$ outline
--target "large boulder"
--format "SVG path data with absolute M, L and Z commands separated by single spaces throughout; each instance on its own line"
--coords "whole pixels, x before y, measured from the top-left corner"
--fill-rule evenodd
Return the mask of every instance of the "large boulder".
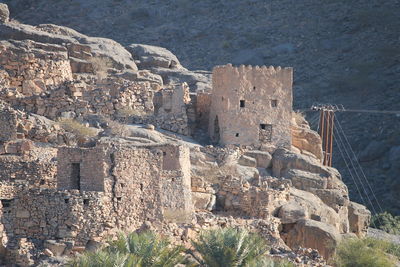
M 281 220 L 282 225 L 283 224 L 288 224 L 295 223 L 300 220 L 304 219 L 309 218 L 308 212 L 307 212 L 306 208 L 299 205 L 299 204 L 295 202 L 291 202 L 284 205 L 279 209 L 278 216 Z
M 138 65 L 140 69 L 147 69 L 157 67 L 176 69 L 183 69 L 179 61 L 175 55 L 171 52 L 165 48 L 156 46 L 140 44 L 132 44 L 126 47 L 133 57 L 135 59 L 139 61 Z
M 7 40 L 11 39 L 16 40 L 32 40 L 40 43 L 64 45 L 68 48 L 68 52 L 71 57 L 77 58 L 76 62 L 92 62 L 91 58 L 97 58 L 106 63 L 106 67 L 121 70 L 131 69 L 136 71 L 137 67 L 130 53 L 121 45 L 111 39 L 87 36 L 67 27 L 50 24 L 45 24 L 34 26 L 17 23 L 9 23 L 5 24 L 0 24 L 0 40 Z
M 292 122 L 292 145 L 297 148 L 303 153 L 306 154 L 305 152 L 311 153 L 313 155 L 319 160 L 322 161 L 323 154 L 322 151 L 322 142 L 320 137 L 318 133 L 312 130 L 306 125 L 298 125 Z
M 360 204 L 354 202 L 350 202 L 348 209 L 349 222 L 350 228 L 350 232 L 354 233 L 358 236 L 360 237 L 364 237 L 367 233 L 371 217 L 371 212 L 364 206 Z
M 9 19 L 9 17 L 10 13 L 7 5 L 3 3 L 0 3 L 0 23 L 4 23 L 8 21 Z
M 301 207 L 305 210 L 306 218 L 314 220 L 323 222 L 331 225 L 340 231 L 344 232 L 348 229 L 343 229 L 343 224 L 347 223 L 347 217 L 341 218 L 337 212 L 330 207 L 325 204 L 322 200 L 315 195 L 311 193 L 293 188 L 290 188 L 290 199 L 291 199 L 289 203 L 293 203 L 293 204 Z
M 269 168 L 271 165 L 272 156 L 271 155 L 269 152 L 265 151 L 252 150 L 245 153 L 245 155 L 251 157 L 255 159 L 257 163 L 257 167 L 260 168 Z
M 322 256 L 326 259 L 331 258 L 334 254 L 336 245 L 341 241 L 341 236 L 337 229 L 331 225 L 325 223 L 312 220 L 308 219 L 304 219 L 299 221 L 285 234 L 284 239 L 287 245 L 293 249 L 303 247 L 317 249 Z

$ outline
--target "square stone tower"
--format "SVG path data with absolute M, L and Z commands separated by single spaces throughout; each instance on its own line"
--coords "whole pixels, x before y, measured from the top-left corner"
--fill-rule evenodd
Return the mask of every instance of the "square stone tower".
M 233 67 L 230 63 L 229 65 L 215 67 L 213 71 L 213 87 L 209 121 L 209 134 L 212 140 L 223 145 L 231 144 L 260 146 L 265 143 L 274 145 L 278 147 L 291 147 L 291 139 L 292 97 L 293 68 L 246 66 Z

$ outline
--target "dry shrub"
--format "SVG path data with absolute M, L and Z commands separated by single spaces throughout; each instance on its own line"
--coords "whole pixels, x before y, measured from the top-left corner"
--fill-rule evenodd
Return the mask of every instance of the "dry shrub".
M 104 57 L 93 57 L 89 60 L 91 64 L 92 63 L 93 70 L 99 80 L 103 80 L 103 79 L 107 78 L 108 74 L 108 70 L 113 67 L 113 63 L 111 59 Z
M 93 129 L 84 125 L 77 121 L 73 119 L 65 118 L 61 118 L 58 122 L 59 125 L 65 130 L 74 134 L 78 137 L 93 137 L 97 135 L 97 131 Z

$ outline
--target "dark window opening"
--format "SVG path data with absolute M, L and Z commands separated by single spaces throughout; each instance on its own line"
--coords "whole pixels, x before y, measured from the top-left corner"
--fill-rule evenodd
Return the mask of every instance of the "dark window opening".
M 122 183 L 120 184 L 121 188 L 125 187 L 125 185 L 126 184 Z
M 278 101 L 276 100 L 271 100 L 271 107 L 277 107 L 278 103 Z
M 144 203 L 144 199 L 140 199 L 141 203 Z
M 83 202 L 84 205 L 87 206 L 89 205 L 89 199 L 84 199 Z
M 163 152 L 163 156 L 166 156 L 168 154 L 165 152 Z
M 64 199 L 64 201 L 67 205 L 69 203 L 69 199 Z
M 121 201 L 122 197 L 117 197 L 117 201 Z
M 253 86 L 253 90 L 256 90 L 256 88 L 257 87 Z
M 266 124 L 260 124 L 260 128 L 264 130 L 266 129 Z
M 236 133 L 235 136 L 238 137 L 239 137 L 239 133 Z
M 140 185 L 140 190 L 143 191 L 144 187 L 142 183 Z
M 3 199 L 2 198 L 1 203 L 3 207 L 3 208 L 7 208 L 11 207 L 11 205 L 12 199 Z
M 245 107 L 245 100 L 240 100 L 240 106 L 241 108 Z
M 80 178 L 81 180 L 80 173 L 80 163 L 72 163 L 71 168 L 72 169 L 71 172 L 71 189 L 75 189 L 80 190 Z
M 40 180 L 40 185 L 44 185 L 45 184 L 45 180 L 41 179 L 43 180 Z
M 174 182 L 175 180 L 175 178 L 172 178 L 171 181 Z

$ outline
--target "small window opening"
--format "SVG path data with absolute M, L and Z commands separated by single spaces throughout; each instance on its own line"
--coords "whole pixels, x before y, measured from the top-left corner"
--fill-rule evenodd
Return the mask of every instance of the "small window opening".
M 253 90 L 256 90 L 256 88 L 257 87 L 253 86 Z
M 75 189 L 80 190 L 80 178 L 81 180 L 80 173 L 80 163 L 72 163 L 71 166 L 71 173 L 72 185 L 72 189 Z
M 40 180 L 40 185 L 45 185 L 45 180 L 41 179 L 43 180 Z
M 140 185 L 140 190 L 143 191 L 144 187 L 142 183 Z
M 241 108 L 245 107 L 245 100 L 240 100 L 240 106 Z
M 84 205 L 87 206 L 89 205 L 89 199 L 84 199 L 83 202 Z
M 142 199 L 144 198 L 140 199 L 141 203 L 144 203 L 144 199 Z
M 175 178 L 172 178 L 171 181 L 174 182 L 175 180 Z
M 239 133 L 236 133 L 235 136 L 238 137 L 239 137 Z
M 126 186 L 124 185 L 126 184 L 122 183 L 120 184 L 121 188 L 124 188 Z
M 271 107 L 277 107 L 278 103 L 278 101 L 276 100 L 271 100 Z
M 165 155 L 167 154 L 164 150 L 163 155 L 163 156 L 167 156 Z
M 117 201 L 121 201 L 122 197 L 117 197 Z
M 260 128 L 264 130 L 266 129 L 266 124 L 260 124 Z
M 12 199 L 3 199 L 2 198 L 1 203 L 4 209 L 5 208 L 9 208 L 11 205 Z
M 64 201 L 67 205 L 69 203 L 69 199 L 64 199 Z

